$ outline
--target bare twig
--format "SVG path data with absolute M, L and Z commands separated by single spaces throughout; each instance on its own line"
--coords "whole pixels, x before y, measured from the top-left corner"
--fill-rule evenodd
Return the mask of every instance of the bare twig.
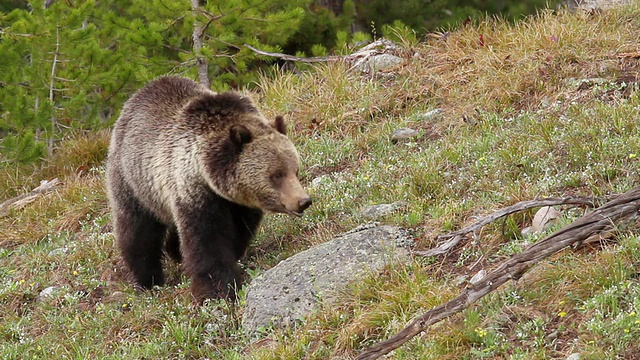
M 29 83 L 23 82 L 15 82 L 9 83 L 0 81 L 0 87 L 11 86 L 20 86 L 24 88 L 29 89 L 31 88 L 31 85 Z
M 225 14 L 216 15 L 200 7 L 197 10 L 205 16 L 211 21 L 214 21 L 219 19 L 223 17 L 224 15 Z
M 57 80 L 67 82 L 77 82 L 77 79 L 68 79 L 56 76 L 55 75 L 55 80 Z
M 266 19 L 262 19 L 253 17 L 248 17 L 244 18 L 247 20 L 251 20 L 253 21 L 265 23 L 269 22 L 270 21 Z
M 30 192 L 7 200 L 0 204 L 0 217 L 3 217 L 7 215 L 11 209 L 15 209 L 20 208 L 28 204 L 33 201 L 39 196 L 53 190 L 57 186 L 60 184 L 60 180 L 57 177 L 49 181 L 42 181 L 41 184 Z
M 59 27 L 60 26 L 56 25 L 56 44 L 52 67 L 51 72 L 51 77 L 49 87 L 49 101 L 53 109 L 55 109 L 54 102 L 54 91 L 55 91 L 54 87 L 56 76 L 55 77 L 57 63 L 58 63 L 59 50 L 60 46 Z M 52 109 L 51 120 L 52 134 L 50 135 L 48 145 L 48 155 L 51 156 L 53 152 L 54 137 L 53 133 L 57 126 L 57 120 L 55 116 L 55 111 Z
M 7 35 L 7 37 L 14 36 L 27 37 L 27 38 L 35 36 L 33 34 L 29 34 L 15 33 L 9 33 L 5 31 L 1 30 L 0 31 L 0 35 Z
M 186 54 L 190 54 L 190 52 L 177 47 L 166 44 L 163 44 L 162 46 L 173 51 L 182 53 Z
M 559 205 L 581 205 L 591 207 L 595 207 L 596 202 L 593 198 L 583 197 L 566 197 L 562 198 L 547 198 L 522 201 L 515 204 L 499 210 L 483 218 L 471 225 L 459 230 L 445 234 L 437 236 L 436 240 L 448 240 L 435 248 L 423 251 L 415 251 L 413 254 L 426 257 L 439 255 L 445 253 L 457 245 L 464 237 L 468 233 L 474 233 L 486 225 L 498 219 L 517 212 L 537 207 Z
M 636 187 L 591 212 L 565 227 L 534 244 L 521 253 L 513 256 L 483 278 L 464 291 L 457 297 L 431 310 L 414 320 L 397 334 L 385 341 L 379 343 L 361 353 L 355 360 L 365 360 L 376 359 L 401 346 L 406 342 L 432 325 L 463 310 L 476 301 L 480 299 L 511 279 L 517 280 L 527 271 L 540 261 L 575 243 L 580 242 L 597 233 L 608 230 L 614 227 L 616 222 L 637 216 L 640 209 L 640 187 Z

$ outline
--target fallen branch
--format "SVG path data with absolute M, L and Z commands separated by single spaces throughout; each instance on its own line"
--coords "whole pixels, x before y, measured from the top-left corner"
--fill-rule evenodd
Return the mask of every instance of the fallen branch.
M 289 61 L 310 63 L 323 62 L 352 61 L 384 53 L 396 53 L 401 51 L 399 47 L 391 41 L 384 39 L 379 39 L 349 55 L 337 56 L 312 57 L 304 58 L 281 53 L 267 52 L 256 48 L 247 44 L 243 45 L 247 48 L 260 55 L 267 56 Z
M 3 217 L 9 214 L 10 210 L 20 208 L 35 200 L 39 196 L 44 194 L 52 190 L 61 183 L 57 177 L 49 181 L 43 180 L 40 185 L 30 192 L 7 200 L 0 204 L 0 217 Z
M 595 207 L 596 203 L 593 198 L 583 197 L 565 197 L 563 198 L 548 198 L 523 201 L 499 210 L 483 218 L 471 225 L 459 230 L 445 234 L 437 236 L 436 240 L 448 240 L 437 247 L 428 250 L 420 251 L 414 251 L 414 255 L 424 256 L 426 257 L 439 255 L 445 253 L 457 245 L 464 237 L 467 233 L 474 233 L 486 225 L 498 219 L 520 211 L 538 207 L 560 205 L 581 205 L 591 207 Z
M 345 56 L 334 56 L 316 57 L 304 58 L 290 55 L 281 53 L 268 52 L 260 50 L 250 45 L 246 44 L 244 46 L 256 53 L 260 55 L 267 56 L 289 61 L 304 62 L 308 63 L 321 62 L 339 61 L 345 58 Z
M 580 242 L 597 233 L 608 230 L 614 227 L 617 221 L 637 216 L 640 209 L 640 187 L 636 187 L 591 212 L 572 223 L 532 245 L 521 253 L 513 256 L 483 278 L 468 288 L 457 297 L 431 310 L 417 318 L 397 334 L 385 341 L 379 343 L 361 353 L 355 360 L 364 360 L 375 359 L 392 351 L 425 330 L 430 326 L 465 309 L 471 304 L 485 296 L 511 279 L 516 280 L 532 267 L 540 261 L 575 243 Z

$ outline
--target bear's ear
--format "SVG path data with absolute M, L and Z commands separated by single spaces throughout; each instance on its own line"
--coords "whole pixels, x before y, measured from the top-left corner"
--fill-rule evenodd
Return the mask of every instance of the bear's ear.
M 187 105 L 185 109 L 186 113 L 190 115 L 211 114 L 215 114 L 218 110 L 219 106 L 217 102 L 215 95 L 209 94 L 204 94 L 190 101 Z
M 185 110 L 186 114 L 195 116 L 208 115 L 216 117 L 226 117 L 234 114 L 250 114 L 259 113 L 250 98 L 234 92 L 227 92 L 223 93 L 204 93 L 199 95 L 193 99 L 186 105 Z
M 242 125 L 234 125 L 230 127 L 230 139 L 233 143 L 239 147 L 241 147 L 246 144 L 252 141 L 252 135 L 248 128 Z
M 275 119 L 274 128 L 280 133 L 284 135 L 286 135 L 286 126 L 284 122 L 284 118 L 282 116 L 278 115 Z

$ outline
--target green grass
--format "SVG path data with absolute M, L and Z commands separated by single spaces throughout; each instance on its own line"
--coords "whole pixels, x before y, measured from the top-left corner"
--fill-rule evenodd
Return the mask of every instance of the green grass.
M 361 76 L 342 63 L 323 64 L 301 73 L 260 78 L 261 109 L 269 118 L 283 113 L 302 158 L 301 178 L 315 202 L 302 219 L 276 215 L 267 217 L 243 265 L 253 275 L 306 248 L 326 241 L 369 220 L 359 214 L 366 205 L 404 201 L 408 205 L 380 219 L 382 223 L 412 228 L 418 249 L 435 245 L 434 236 L 469 225 L 478 217 L 518 201 L 547 196 L 606 196 L 629 190 L 640 182 L 640 95 L 637 82 L 640 65 L 638 57 L 620 55 L 638 51 L 640 8 L 634 7 L 591 13 L 547 12 L 514 24 L 492 19 L 443 35 L 432 35 L 427 42 L 401 41 L 408 60 L 404 65 L 375 76 Z M 111 230 L 104 184 L 104 159 L 108 142 L 108 131 L 76 135 L 61 143 L 54 157 L 39 166 L 5 168 L 0 171 L 0 193 L 4 199 L 30 190 L 42 180 L 59 177 L 64 185 L 0 220 L 0 359 L 49 358 L 53 359 L 120 358 L 306 359 L 351 358 L 361 350 L 396 333 L 417 316 L 460 293 L 459 277 L 490 269 L 541 236 L 522 237 L 518 230 L 530 225 L 534 211 L 523 212 L 485 228 L 445 258 L 416 258 L 406 266 L 393 266 L 344 290 L 336 304 L 322 308 L 297 329 L 274 331 L 257 340 L 247 338 L 238 325 L 243 311 L 243 291 L 237 306 L 214 300 L 199 308 L 192 304 L 187 281 L 176 266 L 169 267 L 169 286 L 138 294 L 123 276 Z M 636 340 L 640 334 L 640 236 L 632 225 L 608 242 L 563 252 L 541 262 L 516 283 L 506 285 L 463 312 L 436 325 L 392 353 L 392 359 L 551 359 L 579 353 L 586 359 L 633 358 L 640 350 Z M 411 126 L 423 135 L 414 142 L 392 144 L 393 130 Z M 564 225 L 579 217 L 584 210 L 561 207 Z M 50 298 L 37 300 L 39 292 L 53 285 L 58 289 Z M 479 34 L 485 37 L 485 46 L 479 45 Z

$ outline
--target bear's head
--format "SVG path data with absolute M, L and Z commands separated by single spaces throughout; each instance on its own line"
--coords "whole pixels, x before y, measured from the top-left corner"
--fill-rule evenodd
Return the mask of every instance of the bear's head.
M 301 185 L 298 176 L 300 158 L 295 147 L 286 134 L 286 126 L 283 118 L 278 115 L 271 124 L 267 121 L 248 98 L 235 93 L 223 93 L 214 95 L 208 95 L 190 105 L 191 110 L 199 113 L 197 117 L 204 131 L 200 147 L 203 176 L 210 187 L 219 195 L 234 203 L 271 212 L 284 213 L 299 216 L 311 205 L 312 200 Z

